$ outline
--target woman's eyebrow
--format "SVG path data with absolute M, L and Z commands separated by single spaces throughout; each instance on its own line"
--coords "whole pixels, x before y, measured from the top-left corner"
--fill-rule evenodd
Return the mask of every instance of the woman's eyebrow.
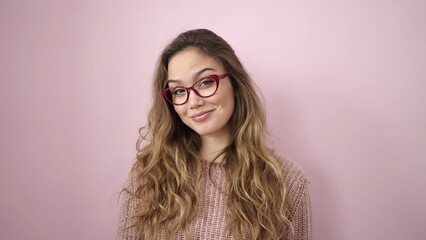
M 204 68 L 202 69 L 194 74 L 194 76 L 193 74 L 194 78 L 202 74 L 203 72 L 208 71 L 215 71 L 215 69 L 211 68 Z
M 215 71 L 215 69 L 211 68 L 204 68 L 196 72 L 193 76 L 195 79 L 198 75 L 199 77 L 203 72 L 208 71 Z M 182 81 L 180 80 L 170 79 L 165 82 L 167 83 L 178 83 Z
M 170 79 L 171 80 L 167 80 L 166 83 L 175 83 L 182 82 L 180 80 L 176 80 Z

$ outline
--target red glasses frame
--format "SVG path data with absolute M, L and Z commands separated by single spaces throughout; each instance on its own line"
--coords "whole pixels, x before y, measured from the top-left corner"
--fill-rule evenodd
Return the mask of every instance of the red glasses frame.
M 186 100 L 182 103 L 177 104 L 172 101 L 169 97 L 170 92 L 171 88 L 166 88 L 162 90 L 162 94 L 165 99 L 170 103 L 174 105 L 181 105 L 185 104 L 188 100 L 189 99 L 190 91 L 191 90 L 198 96 L 203 98 L 207 98 L 212 96 L 216 93 L 219 86 L 219 80 L 220 80 L 228 76 L 228 74 L 226 73 L 221 75 L 217 75 L 215 74 L 206 76 L 198 80 L 192 85 L 188 87 L 177 86 L 173 88 L 181 88 L 186 90 L 187 92 Z M 207 96 L 202 96 L 194 87 L 196 84 L 203 80 L 208 79 L 208 78 L 212 78 L 216 83 L 216 87 L 215 91 L 211 94 Z

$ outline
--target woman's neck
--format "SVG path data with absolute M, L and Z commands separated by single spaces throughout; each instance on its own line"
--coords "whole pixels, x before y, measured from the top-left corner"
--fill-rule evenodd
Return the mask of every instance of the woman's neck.
M 200 153 L 201 158 L 207 161 L 212 161 L 220 154 L 223 149 L 227 147 L 230 143 L 230 134 L 223 134 L 219 136 L 201 136 L 201 140 L 202 144 L 201 146 Z M 223 155 L 220 155 L 215 162 L 221 163 L 223 159 Z

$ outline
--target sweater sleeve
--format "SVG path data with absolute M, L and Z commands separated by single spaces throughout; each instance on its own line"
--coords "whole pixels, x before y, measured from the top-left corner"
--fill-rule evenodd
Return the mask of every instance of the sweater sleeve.
M 312 226 L 311 209 L 311 205 L 309 191 L 308 182 L 305 178 L 301 184 L 300 183 L 298 195 L 296 199 L 293 211 L 293 221 L 294 233 L 291 239 L 294 240 L 312 240 Z
M 312 240 L 312 226 L 311 207 L 311 203 L 309 191 L 309 182 L 303 170 L 297 163 L 290 159 L 281 156 L 280 160 L 282 165 L 284 178 L 286 183 L 287 189 L 287 196 L 288 202 L 290 206 L 290 210 L 293 228 L 294 231 L 289 231 L 284 239 L 289 240 Z
M 120 195 L 119 202 L 119 214 L 117 226 L 115 240 L 142 240 L 144 239 L 138 236 L 135 228 L 131 226 L 134 225 L 135 221 L 134 216 L 135 210 L 137 206 L 137 201 L 133 196 L 132 198 L 131 192 L 134 192 L 134 187 L 132 183 L 132 179 L 130 176 L 125 185 L 125 186 Z

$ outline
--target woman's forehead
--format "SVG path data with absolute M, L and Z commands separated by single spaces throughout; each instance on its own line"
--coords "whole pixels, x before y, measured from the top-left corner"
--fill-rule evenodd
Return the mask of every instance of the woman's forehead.
M 174 55 L 170 60 L 168 66 L 167 81 L 174 82 L 193 80 L 202 76 L 206 74 L 216 72 L 218 73 L 223 72 L 223 68 L 221 64 L 214 58 L 204 53 L 197 49 L 192 48 L 190 49 L 186 49 Z

